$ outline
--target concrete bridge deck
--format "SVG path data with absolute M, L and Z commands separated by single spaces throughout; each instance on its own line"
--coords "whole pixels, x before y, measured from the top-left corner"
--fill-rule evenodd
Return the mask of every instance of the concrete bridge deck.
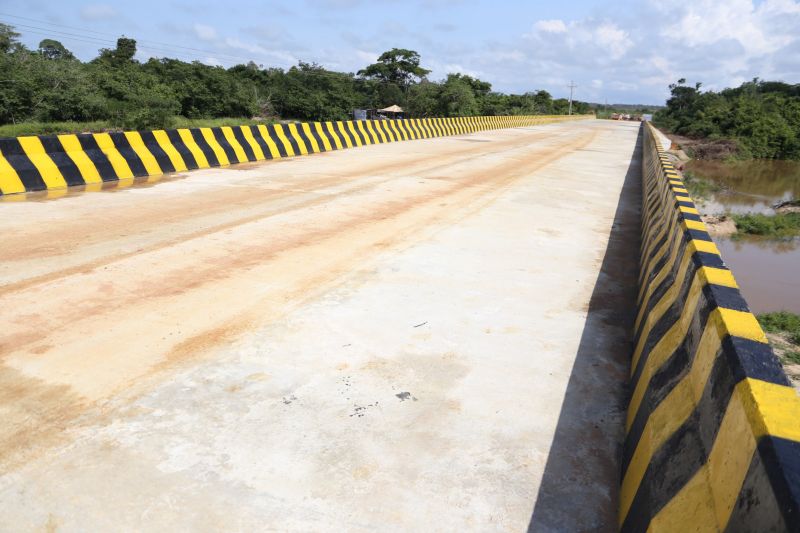
M 616 527 L 618 471 L 639 239 L 640 173 L 636 147 L 638 124 L 603 121 L 583 121 L 376 146 L 293 159 L 193 172 L 149 187 L 72 195 L 53 201 L 1 202 L 0 252 L 0 528 L 4 530 L 286 530 L 297 531 L 610 530 Z

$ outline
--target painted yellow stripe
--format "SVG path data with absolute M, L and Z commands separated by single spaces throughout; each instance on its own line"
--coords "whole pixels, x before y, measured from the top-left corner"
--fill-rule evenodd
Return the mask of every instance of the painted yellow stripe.
M 236 139 L 233 132 L 232 128 L 228 126 L 224 126 L 220 128 L 225 138 L 233 150 L 237 158 L 239 163 L 247 162 L 248 160 L 245 152 L 240 144 Z
M 652 520 L 650 531 L 722 531 L 726 529 L 757 446 L 759 431 L 767 429 L 760 422 L 765 411 L 773 412 L 787 423 L 778 422 L 776 426 L 791 428 L 788 434 L 797 436 L 798 399 L 794 389 L 747 378 L 738 384 L 728 405 L 707 461 L 686 485 Z M 759 399 L 754 397 L 763 394 Z
M 334 124 L 331 122 L 325 122 L 325 128 L 328 132 L 330 136 L 333 140 L 337 150 L 343 149 L 344 146 L 340 137 L 340 135 L 336 130 Z
M 311 145 L 311 151 L 314 153 L 318 153 L 321 151 L 318 143 L 314 137 L 311 131 L 310 127 L 308 123 L 301 123 L 301 127 Z
M 240 126 L 243 136 L 251 148 L 257 161 L 266 159 L 261 147 L 254 137 L 250 126 Z
M 402 141 L 407 140 L 400 130 L 397 126 L 396 120 L 387 121 L 388 127 L 393 133 L 393 134 L 398 141 Z
M 92 135 L 103 153 L 107 156 L 118 179 L 123 179 L 132 178 L 133 174 L 127 162 L 114 145 L 113 141 L 108 133 L 96 133 Z
M 183 159 L 177 150 L 172 144 L 167 134 L 164 130 L 154 130 L 152 133 L 155 139 L 164 152 L 165 152 L 176 171 L 187 171 L 187 166 Z
M 278 159 L 282 157 L 278 148 L 276 144 L 270 136 L 266 126 L 260 124 L 257 129 L 262 139 L 267 145 L 269 152 L 273 159 Z
M 283 143 L 287 156 L 294 156 L 296 155 L 292 146 L 281 124 L 275 124 L 274 127 L 276 133 L 280 141 Z
M 633 354 L 631 372 L 635 371 L 638 362 L 653 326 L 658 322 L 666 311 L 671 307 L 678 295 L 688 268 L 682 264 L 683 270 L 679 272 L 675 281 L 646 316 L 645 323 Z M 738 288 L 732 273 L 728 270 L 706 267 L 701 267 L 695 272 L 692 287 L 699 281 L 700 288 L 706 284 L 711 283 L 733 288 Z M 686 307 L 684 306 L 681 316 L 686 312 Z M 655 352 L 658 343 L 651 349 Z M 658 342 L 664 341 L 663 336 Z
M 47 154 L 39 138 L 34 136 L 17 137 L 17 139 L 28 158 L 39 172 L 48 189 L 55 188 L 65 188 L 67 184 L 60 171 L 56 165 Z
M 397 121 L 397 127 L 403 135 L 403 141 L 410 141 L 415 139 L 414 134 L 408 127 L 406 123 L 405 119 Z
M 688 374 L 682 379 L 651 413 L 646 423 L 639 441 L 624 476 L 620 492 L 620 508 L 624 519 L 640 486 L 646 470 L 653 456 L 670 436 L 686 422 L 700 400 L 712 369 L 717 352 L 721 346 L 721 315 L 716 311 L 711 314 L 702 335 Z
M 132 131 L 126 131 L 124 134 L 131 147 L 142 162 L 148 175 L 161 175 L 163 172 L 156 159 L 145 145 L 143 140 L 138 132 Z
M 387 139 L 383 131 L 379 128 L 377 124 L 373 123 L 373 121 L 367 121 L 367 126 L 373 133 L 376 137 L 380 143 L 386 143 Z
M 199 168 L 209 168 L 210 166 L 205 155 L 193 137 L 190 130 L 185 128 L 182 128 L 177 130 L 179 136 L 186 147 L 192 154 Z
M 685 300 L 679 317 L 661 337 L 649 352 L 647 360 L 644 364 L 641 374 L 637 382 L 633 383 L 634 389 L 630 400 L 627 414 L 626 431 L 630 430 L 631 425 L 638 411 L 643 397 L 652 377 L 658 370 L 670 355 L 674 352 L 684 339 L 696 311 L 703 284 L 699 275 L 694 276 L 689 292 Z M 632 364 L 632 373 L 634 372 L 641 352 L 640 348 L 634 355 L 634 360 Z M 640 342 L 639 347 L 644 344 Z
M 295 140 L 300 151 L 300 155 L 308 155 L 308 148 L 300 135 L 300 134 L 295 123 L 287 123 L 288 136 Z
M 750 312 L 746 312 L 724 308 L 717 309 L 721 314 L 723 321 L 723 326 L 727 334 L 766 344 L 768 341 L 762 329 L 754 315 Z
M 204 127 L 199 129 L 203 137 L 214 153 L 221 166 L 228 166 L 230 163 L 225 152 L 214 136 L 213 132 L 210 128 Z
M 709 486 L 706 467 L 701 467 L 700 471 L 663 507 L 651 521 L 647 530 L 650 533 L 698 532 L 715 531 L 722 531 L 717 527 L 714 506 Z M 619 520 L 621 526 L 624 517 Z
M 17 173 L 3 155 L 1 150 L 0 152 L 0 190 L 4 195 L 25 192 L 25 188 Z
M 642 302 L 635 323 L 635 330 L 638 328 L 647 310 L 653 292 L 662 282 L 671 271 L 678 251 L 680 247 L 681 240 L 677 239 L 673 242 L 673 248 L 667 261 L 657 275 L 647 284 Z M 713 241 L 703 241 L 692 238 L 687 244 L 684 250 L 684 254 L 678 267 L 676 279 L 673 282 L 673 287 L 680 287 L 683 278 L 687 270 L 688 263 L 692 255 L 698 252 L 702 252 L 719 255 L 719 251 Z
M 353 142 L 348 134 L 347 128 L 344 122 L 340 121 L 335 122 L 335 126 L 340 135 L 342 140 L 347 148 L 353 148 Z
M 373 144 L 373 143 L 364 126 L 365 121 L 357 120 L 359 121 L 355 121 L 356 126 L 358 130 L 358 131 L 362 133 L 365 141 L 365 144 L 369 145 Z
M 322 123 L 318 122 L 315 122 L 314 125 L 315 130 L 322 141 L 323 142 L 323 146 L 326 151 L 331 151 L 333 148 L 328 137 L 323 129 Z M 335 140 L 335 136 L 331 136 L 334 138 Z
M 390 126 L 390 121 L 388 120 L 378 122 L 381 130 L 384 134 L 388 142 L 394 142 L 400 140 L 395 135 Z
M 75 134 L 66 134 L 57 136 L 66 153 L 77 167 L 85 183 L 101 183 L 102 179 L 94 164 L 88 156 L 81 145 L 79 140 Z
M 753 429 L 755 438 L 759 439 L 764 436 L 769 435 L 793 441 L 800 441 L 800 399 L 793 388 L 748 378 L 744 384 L 740 384 L 741 388 L 741 400 L 750 425 Z
M 354 141 L 357 147 L 361 147 L 362 146 L 362 142 L 353 124 L 353 121 L 346 121 L 346 125 L 348 129 L 352 135 Z

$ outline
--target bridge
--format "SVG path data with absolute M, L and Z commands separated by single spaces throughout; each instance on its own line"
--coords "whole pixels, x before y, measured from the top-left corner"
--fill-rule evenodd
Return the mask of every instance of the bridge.
M 628 122 L 525 117 L 272 126 L 0 140 L 0 262 L 0 371 L 3 423 L 0 427 L 0 522 L 7 530 L 431 530 L 575 531 L 796 530 L 800 498 L 800 411 L 797 398 L 706 231 L 652 126 Z

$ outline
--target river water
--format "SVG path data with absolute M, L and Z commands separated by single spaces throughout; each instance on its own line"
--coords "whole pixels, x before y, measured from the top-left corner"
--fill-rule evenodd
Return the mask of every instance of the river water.
M 800 238 L 781 240 L 746 236 L 737 238 L 715 238 L 724 260 L 733 273 L 753 312 L 758 313 L 785 310 L 800 313 Z M 694 160 L 687 163 L 686 170 L 719 186 L 720 190 L 710 193 L 705 199 L 695 199 L 702 214 L 740 213 L 755 213 L 774 214 L 772 206 L 778 202 L 800 197 L 800 161 L 747 161 L 731 163 Z

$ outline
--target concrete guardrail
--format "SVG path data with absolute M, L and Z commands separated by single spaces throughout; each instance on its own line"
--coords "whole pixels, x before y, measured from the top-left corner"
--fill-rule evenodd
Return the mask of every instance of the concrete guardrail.
M 484 130 L 535 125 L 567 120 L 593 118 L 594 114 L 567 116 L 498 116 L 323 122 L 226 127 L 20 137 L 0 139 L 0 194 L 63 189 L 70 186 L 100 187 L 106 182 L 117 182 L 145 176 L 160 176 L 168 173 L 240 163 L 295 156 L 374 144 L 462 134 Z
M 651 124 L 643 125 L 644 144 L 642 238 L 638 306 L 631 369 L 631 390 L 623 453 L 619 521 L 621 531 L 797 531 L 800 527 L 800 398 L 790 385 L 757 320 L 749 310 L 730 270 L 726 267 L 682 181 L 668 160 Z

